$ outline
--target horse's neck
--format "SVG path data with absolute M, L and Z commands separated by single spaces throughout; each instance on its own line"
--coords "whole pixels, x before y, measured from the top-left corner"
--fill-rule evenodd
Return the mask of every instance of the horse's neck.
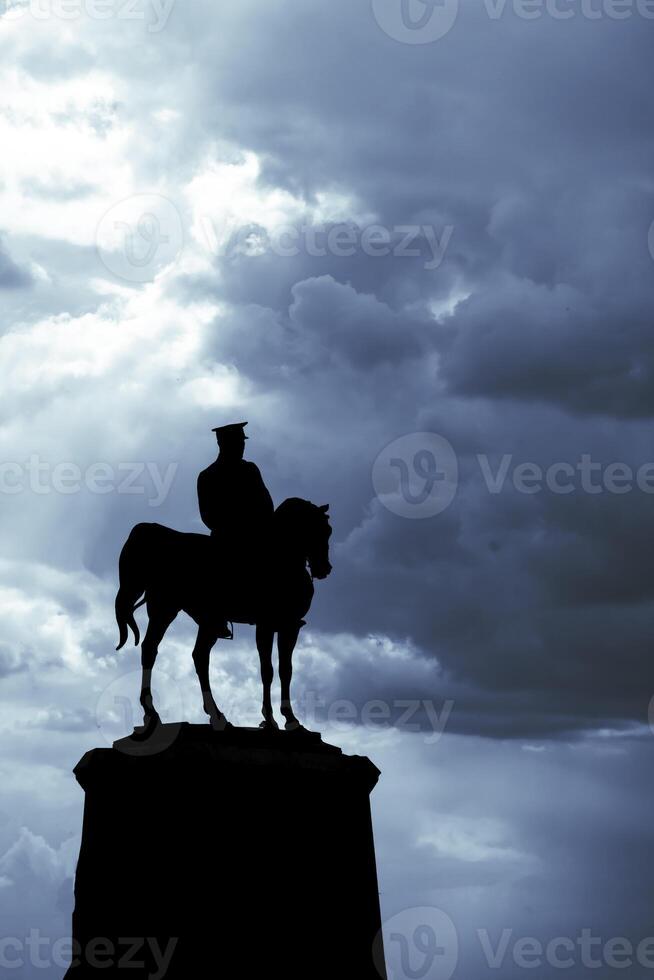
M 287 527 L 274 529 L 271 542 L 271 557 L 275 565 L 290 569 L 294 568 L 303 569 L 306 565 L 306 557 L 305 550 L 294 533 Z

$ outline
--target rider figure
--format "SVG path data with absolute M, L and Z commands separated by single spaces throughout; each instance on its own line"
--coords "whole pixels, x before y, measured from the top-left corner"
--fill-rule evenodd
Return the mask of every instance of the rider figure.
M 243 459 L 246 438 L 243 428 L 248 422 L 241 422 L 214 428 L 219 448 L 219 455 L 213 463 L 199 474 L 197 485 L 198 500 L 201 517 L 219 548 L 220 559 L 229 571 L 229 580 L 235 583 L 237 593 L 249 587 L 252 593 L 261 564 L 262 551 L 270 528 L 274 505 L 256 464 Z M 224 637 L 232 636 L 225 619 L 220 625 Z

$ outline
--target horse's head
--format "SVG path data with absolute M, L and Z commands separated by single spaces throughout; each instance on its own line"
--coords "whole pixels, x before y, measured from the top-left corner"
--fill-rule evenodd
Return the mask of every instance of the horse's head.
M 286 538 L 294 538 L 314 578 L 323 579 L 329 575 L 332 569 L 329 559 L 329 539 L 332 533 L 328 513 L 328 505 L 318 506 L 300 498 L 288 498 L 276 509 L 275 516 L 278 528 Z
M 313 578 L 324 579 L 331 573 L 332 567 L 329 558 L 329 539 L 332 533 L 332 529 L 329 522 L 328 505 L 318 506 L 311 504 L 311 511 L 309 517 L 309 537 L 307 553 L 307 559 Z

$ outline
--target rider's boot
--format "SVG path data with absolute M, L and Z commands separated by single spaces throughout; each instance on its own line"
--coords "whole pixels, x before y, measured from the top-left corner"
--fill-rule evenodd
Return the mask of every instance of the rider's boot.
M 217 639 L 233 639 L 233 632 L 226 619 L 220 619 L 216 624 L 216 633 Z

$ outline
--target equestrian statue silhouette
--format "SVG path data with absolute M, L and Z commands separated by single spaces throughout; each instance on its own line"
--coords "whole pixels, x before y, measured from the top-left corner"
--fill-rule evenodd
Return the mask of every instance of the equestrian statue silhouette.
M 302 729 L 292 709 L 290 690 L 293 652 L 314 594 L 313 579 L 325 579 L 330 572 L 329 549 L 330 528 L 327 505 L 318 506 L 299 498 L 288 498 L 276 510 L 256 464 L 243 459 L 245 443 L 244 422 L 214 428 L 219 447 L 218 459 L 200 474 L 197 485 L 200 514 L 212 535 L 180 532 L 156 523 L 139 523 L 132 529 L 121 551 L 119 562 L 120 584 L 115 604 L 121 649 L 131 628 L 138 646 L 140 635 L 133 611 L 145 603 L 149 620 L 141 648 L 142 678 L 140 701 L 144 711 L 144 731 L 149 734 L 160 722 L 151 693 L 151 676 L 159 646 L 166 632 L 180 611 L 186 612 L 199 626 L 192 655 L 202 691 L 204 709 L 215 731 L 232 727 L 214 700 L 209 681 L 209 656 L 217 639 L 233 637 L 228 622 L 255 624 L 263 687 L 262 728 L 277 729 L 271 702 L 272 656 L 275 632 L 277 639 L 282 712 L 287 730 Z

